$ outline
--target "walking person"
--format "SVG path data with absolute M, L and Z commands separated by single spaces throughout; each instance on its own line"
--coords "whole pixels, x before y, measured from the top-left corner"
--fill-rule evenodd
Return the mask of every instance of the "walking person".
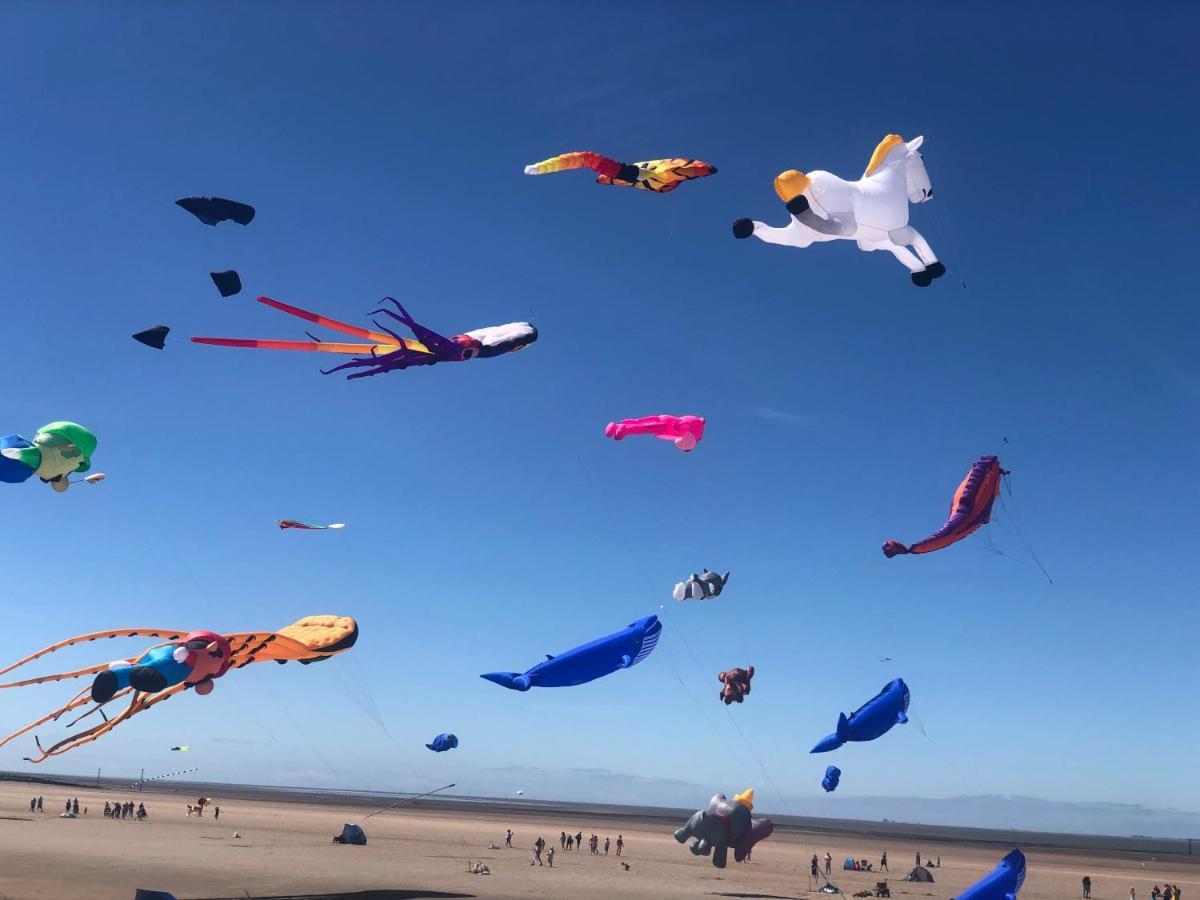
M 548 851 L 547 859 L 549 867 L 553 868 L 554 861 L 555 851 L 551 844 Z
M 1090 900 L 1091 894 L 1091 880 L 1089 876 L 1084 876 L 1082 879 L 1082 894 L 1083 900 Z
M 575 838 L 576 848 L 579 852 L 582 850 L 583 843 L 582 838 L 582 833 L 581 831 L 576 834 Z
M 574 837 L 571 835 L 567 835 L 566 840 L 566 850 L 570 851 L 574 849 Z
M 215 805 L 214 810 L 214 821 L 219 820 L 220 811 L 220 807 Z
M 43 803 L 43 797 L 39 795 L 37 798 L 37 812 L 44 812 Z
M 71 800 L 67 798 L 65 805 L 65 813 L 70 815 L 71 811 Z
M 30 812 L 34 812 L 36 808 L 36 798 L 31 798 L 30 805 Z
M 506 834 L 506 847 L 512 849 L 512 843 L 513 833 L 511 829 L 507 829 Z
M 541 857 L 541 851 L 542 847 L 540 838 L 533 844 L 533 856 L 530 863 L 531 866 L 535 864 L 539 866 L 543 865 Z
M 606 836 L 604 844 L 604 855 L 607 856 L 609 855 L 610 843 L 610 837 Z
M 814 853 L 811 860 L 811 877 L 815 878 L 819 877 L 819 863 L 818 856 Z
M 623 836 L 620 833 L 616 842 L 616 856 L 619 857 L 621 856 L 624 848 Z
M 77 816 L 79 815 L 79 803 L 78 798 L 74 798 L 72 805 L 72 813 Z
M 560 834 L 560 849 L 566 849 L 566 841 L 567 837 L 565 831 L 561 831 Z
M 831 868 L 832 856 L 827 850 L 824 856 L 824 870 L 827 877 L 831 874 Z
M 1131 887 L 1129 893 L 1129 900 L 1136 900 L 1136 891 L 1134 887 Z

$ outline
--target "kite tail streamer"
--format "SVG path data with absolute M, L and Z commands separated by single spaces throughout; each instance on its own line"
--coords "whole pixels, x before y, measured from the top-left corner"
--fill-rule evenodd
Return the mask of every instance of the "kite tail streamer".
M 637 180 L 637 167 L 623 164 L 618 161 L 591 151 L 578 151 L 560 155 L 525 167 L 525 175 L 539 175 L 584 168 L 595 171 L 598 175 L 632 182 Z M 625 169 L 630 171 L 622 174 Z

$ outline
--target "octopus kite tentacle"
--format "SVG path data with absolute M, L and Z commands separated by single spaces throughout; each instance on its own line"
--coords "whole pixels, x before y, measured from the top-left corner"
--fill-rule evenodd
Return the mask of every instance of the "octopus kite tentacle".
M 64 739 L 47 748 L 42 747 L 39 740 L 34 740 L 42 754 L 38 757 L 26 757 L 25 760 L 34 763 L 39 763 L 52 756 L 59 755 L 97 739 L 131 717 L 190 687 L 185 684 L 179 684 L 153 695 L 136 694 L 128 707 L 115 717 L 80 733 Z M 147 695 L 152 699 L 146 700 Z
M 180 639 L 187 631 L 164 629 L 136 629 L 126 628 L 94 632 L 66 639 L 46 647 L 0 670 L 0 675 L 6 674 L 28 663 L 61 649 L 72 646 L 101 639 L 107 639 L 123 637 L 158 637 L 170 641 Z

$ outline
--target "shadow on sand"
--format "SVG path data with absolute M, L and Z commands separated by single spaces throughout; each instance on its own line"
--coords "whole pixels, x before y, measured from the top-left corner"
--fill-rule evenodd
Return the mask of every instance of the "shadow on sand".
M 743 900 L 795 900 L 795 898 L 778 895 L 772 895 L 756 893 L 715 892 L 709 892 L 710 895 L 715 896 L 734 898 L 743 898 Z
M 332 893 L 322 893 L 291 895 L 252 895 L 247 893 L 240 897 L 220 898 L 196 898 L 196 900 L 257 900 L 472 900 L 476 895 L 425 890 L 395 889 L 379 889 Z

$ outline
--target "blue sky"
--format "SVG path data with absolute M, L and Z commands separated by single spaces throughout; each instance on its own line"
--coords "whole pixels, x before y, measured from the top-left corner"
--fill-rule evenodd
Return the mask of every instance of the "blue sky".
M 1200 811 L 1195 749 L 1195 454 L 1200 396 L 1195 289 L 1195 8 L 1099 3 L 1084 18 L 1071 4 L 911 4 L 895 4 L 608 4 L 153 4 L 5 5 L 3 291 L 0 350 L 11 371 L 0 431 L 26 433 L 55 418 L 84 422 L 101 437 L 94 463 L 110 480 L 57 497 L 38 483 L 3 487 L 6 660 L 71 634 L 124 625 L 248 630 L 324 611 L 357 616 L 363 635 L 354 652 L 322 667 L 257 667 L 164 706 L 43 770 L 171 771 L 179 742 L 208 779 L 421 790 L 454 780 L 467 792 L 689 804 L 754 783 L 767 809 L 837 815 L 837 797 L 1008 794 Z M 912 215 L 949 270 L 932 289 L 918 290 L 895 260 L 842 243 L 796 250 L 731 239 L 731 219 L 786 220 L 770 181 L 783 168 L 824 169 L 855 177 L 885 133 L 918 134 L 937 198 Z M 189 335 L 303 337 L 303 324 L 252 302 L 261 293 L 358 323 L 383 295 L 396 295 L 421 322 L 446 333 L 528 318 L 542 338 L 519 356 L 347 381 L 318 374 L 323 358 L 192 346 Z M 660 649 L 638 668 L 574 689 L 508 693 L 477 674 L 518 669 L 668 605 L 673 582 L 704 566 L 735 572 L 718 603 L 668 606 Z M 1004 511 L 981 539 L 924 558 L 883 559 L 879 544 L 932 532 L 969 463 L 993 452 L 1014 472 L 1010 509 L 1055 581 L 1044 580 Z M 665 197 L 594 186 L 582 172 L 527 179 L 523 165 L 577 148 L 629 159 L 695 155 L 720 172 Z M 806 750 L 896 674 L 909 681 L 919 722 L 828 757 Z M 656 440 L 604 441 L 608 420 L 657 412 L 705 414 L 705 442 L 686 457 Z M 253 225 L 206 228 L 171 203 L 193 193 L 235 197 L 259 208 Z M 3 720 L 14 729 L 70 695 L 65 685 L 8 692 Z M 717 670 L 755 664 L 754 694 L 729 712 L 717 700 Z M 342 534 L 278 532 L 281 517 L 350 523 Z M 127 335 L 159 322 L 173 328 L 165 353 L 144 349 Z M 221 300 L 206 273 L 239 270 L 245 292 Z M 832 761 L 846 770 L 838 795 L 818 799 L 820 773 Z M 440 730 L 459 733 L 461 749 L 435 757 L 421 745 Z M 0 767 L 21 770 L 30 740 L 0 749 Z M 63 664 L 97 662 L 95 647 Z

